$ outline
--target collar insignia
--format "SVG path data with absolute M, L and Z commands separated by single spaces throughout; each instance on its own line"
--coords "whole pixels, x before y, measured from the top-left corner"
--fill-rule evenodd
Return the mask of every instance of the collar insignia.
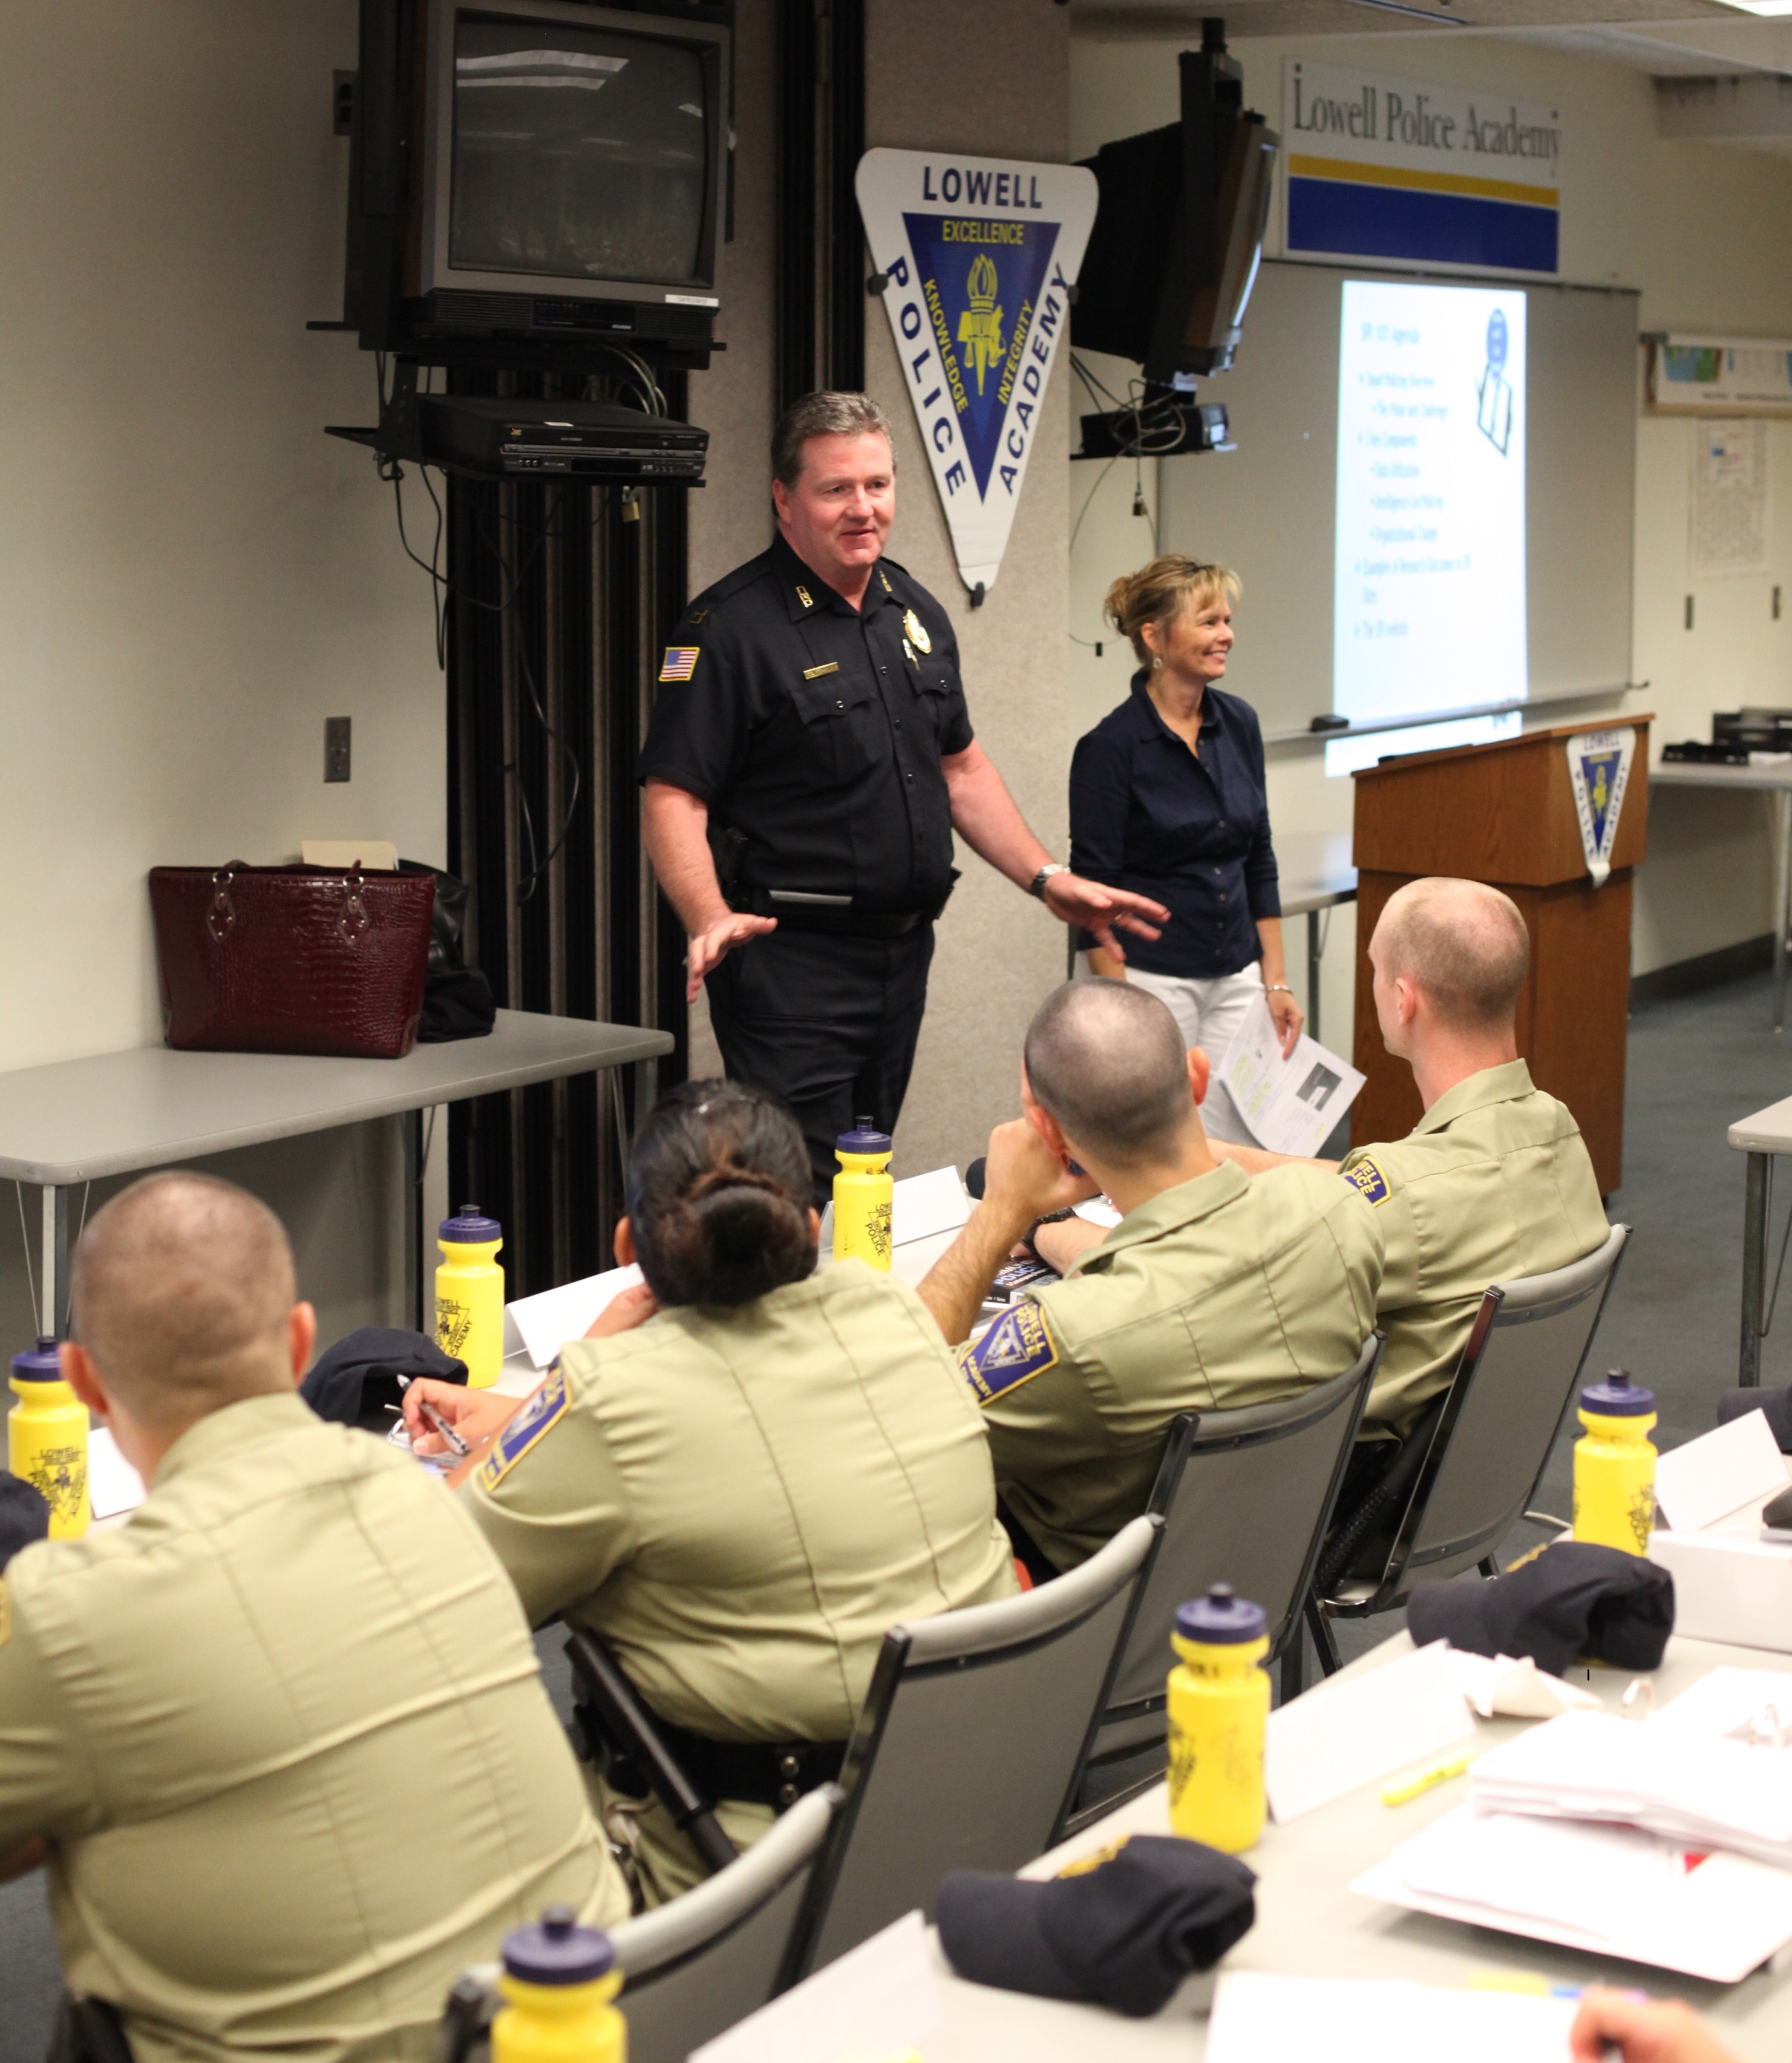
M 800 584 L 797 584 L 795 591 L 799 599 L 806 608 L 814 607 L 812 598 L 807 589 Z

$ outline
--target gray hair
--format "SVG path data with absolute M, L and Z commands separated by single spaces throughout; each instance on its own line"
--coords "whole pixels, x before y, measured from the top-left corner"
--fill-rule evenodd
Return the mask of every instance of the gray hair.
M 775 428 L 770 447 L 773 477 L 788 489 L 794 485 L 802 470 L 806 443 L 815 438 L 832 435 L 854 437 L 874 434 L 882 436 L 890 445 L 894 467 L 894 427 L 886 412 L 870 395 L 860 392 L 822 391 L 802 396 L 784 411 Z
M 1510 897 L 1488 884 L 1452 877 L 1428 877 L 1407 883 L 1388 897 L 1371 941 L 1378 947 L 1387 976 L 1407 975 L 1425 993 L 1440 1023 L 1474 1030 L 1508 1029 L 1528 971 L 1529 943 L 1523 915 Z
M 1146 990 L 1123 982 L 1097 979 L 1063 984 L 1046 998 L 1030 1023 L 1023 1050 L 1028 1080 L 1035 1100 L 1055 1120 L 1065 1135 L 1109 1164 L 1124 1168 L 1167 1160 L 1195 1113 L 1185 1047 L 1174 1017 L 1164 1004 Z

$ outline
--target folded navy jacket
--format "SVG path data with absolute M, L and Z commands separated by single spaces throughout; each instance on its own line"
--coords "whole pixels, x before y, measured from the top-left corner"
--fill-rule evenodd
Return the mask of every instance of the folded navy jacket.
M 1101 2004 L 1132 2017 L 1157 2013 L 1187 1975 L 1209 1968 L 1254 1923 L 1254 1874 L 1243 1862 L 1196 1842 L 1169 1836 L 1132 1836 L 1099 1864 L 1040 1882 L 972 1870 L 954 1872 L 943 1880 L 935 1904 L 941 1944 L 958 1974 L 973 1982 L 1051 1997 Z
M 1461 1578 L 1419 1583 L 1408 1603 L 1408 1631 L 1418 1646 L 1444 1637 L 1456 1648 L 1491 1656 L 1531 1657 L 1540 1668 L 1558 1676 L 1579 1656 L 1641 1671 L 1657 1667 L 1674 1624 L 1674 1591 L 1670 1574 L 1648 1560 L 1610 1547 L 1564 1539 L 1495 1578 Z

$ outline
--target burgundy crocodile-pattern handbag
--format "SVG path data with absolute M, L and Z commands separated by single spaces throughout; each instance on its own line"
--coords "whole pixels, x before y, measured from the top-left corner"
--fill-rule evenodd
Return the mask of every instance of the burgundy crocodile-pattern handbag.
M 408 1054 L 416 1038 L 424 988 L 436 883 L 428 869 L 364 874 L 358 863 L 347 872 L 293 866 L 257 867 L 235 861 L 223 867 L 154 867 L 149 875 L 166 1041 L 173 1048 L 388 1058 Z

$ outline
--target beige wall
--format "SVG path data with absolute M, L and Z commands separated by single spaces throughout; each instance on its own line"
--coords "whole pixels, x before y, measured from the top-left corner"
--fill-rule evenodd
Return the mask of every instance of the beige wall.
M 1565 127 L 1561 259 L 1565 279 L 1637 286 L 1641 327 L 1792 336 L 1792 165 L 1782 158 L 1657 137 L 1652 82 L 1640 70 L 1494 38 L 1376 35 L 1238 41 L 1248 103 L 1280 123 L 1284 58 L 1298 55 L 1440 82 L 1473 83 L 1559 107 Z M 1792 592 L 1792 522 L 1776 521 L 1769 576 L 1690 586 L 1686 541 L 1693 432 L 1689 423 L 1638 418 L 1633 680 L 1649 685 L 1625 706 L 1655 713 L 1654 740 L 1708 736 L 1710 711 L 1745 702 L 1792 702 L 1792 613 L 1773 622 L 1768 600 L 1775 581 Z M 1640 972 L 1758 935 L 1769 927 L 1766 812 L 1756 801 L 1663 795 L 1651 811 L 1651 855 L 1637 880 L 1633 963 Z M 1069 722 L 1073 740 L 1126 694 L 1131 660 L 1111 638 L 1095 657 L 1100 597 L 1109 580 L 1149 554 L 1152 524 L 1132 517 L 1133 469 L 1123 464 L 1107 476 L 1083 513 L 1098 467 L 1072 467 L 1072 521 L 1082 516 L 1071 575 Z M 1071 155 L 1090 155 L 1102 142 L 1175 119 L 1178 43 L 1079 40 L 1072 43 Z M 1348 830 L 1351 782 L 1325 778 L 1317 750 L 1272 748 L 1270 802 L 1276 825 L 1306 830 Z M 1227 457 L 1189 456 L 1145 467 L 1143 481 L 1165 547 L 1226 552 L 1199 525 L 1203 468 L 1249 464 L 1248 448 Z M 1327 956 L 1324 1007 L 1328 1037 L 1342 1042 L 1349 1021 L 1352 924 L 1340 911 Z M 1770 432 L 1781 503 L 1792 482 L 1792 424 Z M 1249 694 L 1249 596 L 1240 613 L 1237 687 Z M 1293 939 L 1291 980 L 1304 990 L 1304 956 Z M 1695 631 L 1683 629 L 1684 597 L 1696 592 Z M 1280 196 L 1266 249 L 1280 251 Z M 1205 391 L 1223 400 L 1223 375 Z
M 156 862 L 295 858 L 303 835 L 385 836 L 413 858 L 444 856 L 443 683 L 435 666 L 428 580 L 404 558 L 369 454 L 321 434 L 323 424 L 372 420 L 373 372 L 350 336 L 307 333 L 305 321 L 340 313 L 348 143 L 331 134 L 331 71 L 356 62 L 356 0 L 59 0 L 57 6 L 0 9 L 0 362 L 6 464 L 0 471 L 0 691 L 6 712 L 0 823 L 7 880 L 0 932 L 10 1006 L 0 1017 L 0 1068 L 159 1041 L 161 1034 L 144 875 Z M 231 1158 L 293 1228 L 329 1336 L 380 1310 L 395 1163 L 391 1124 Z M 19 1240 L 0 1232 L 0 1324 L 15 1345 L 30 1329 Z M 354 718 L 354 780 L 327 788 L 321 782 L 324 716 Z M 428 553 L 429 506 L 414 481 L 407 496 L 414 541 Z
M 1063 599 L 1067 574 L 1067 352 L 1059 354 L 1002 570 L 981 609 L 970 609 L 925 459 L 914 442 L 913 412 L 882 311 L 872 308 L 867 326 L 867 384 L 899 424 L 902 489 L 890 551 L 941 600 L 954 623 L 973 725 L 1038 836 L 1060 856 L 1067 843 L 1067 670 Z M 1020 1040 L 1034 1008 L 1064 971 L 1065 931 L 1047 913 L 959 843 L 961 880 L 940 924 L 927 1012 L 910 1095 L 897 1138 L 896 1172 L 902 1175 L 974 1158 L 994 1124 L 1017 1113 Z M 974 39 L 965 35 L 966 10 L 954 0 L 871 0 L 867 8 L 867 144 L 1063 162 L 1069 138 L 1068 11 L 1032 0 L 978 0 Z

